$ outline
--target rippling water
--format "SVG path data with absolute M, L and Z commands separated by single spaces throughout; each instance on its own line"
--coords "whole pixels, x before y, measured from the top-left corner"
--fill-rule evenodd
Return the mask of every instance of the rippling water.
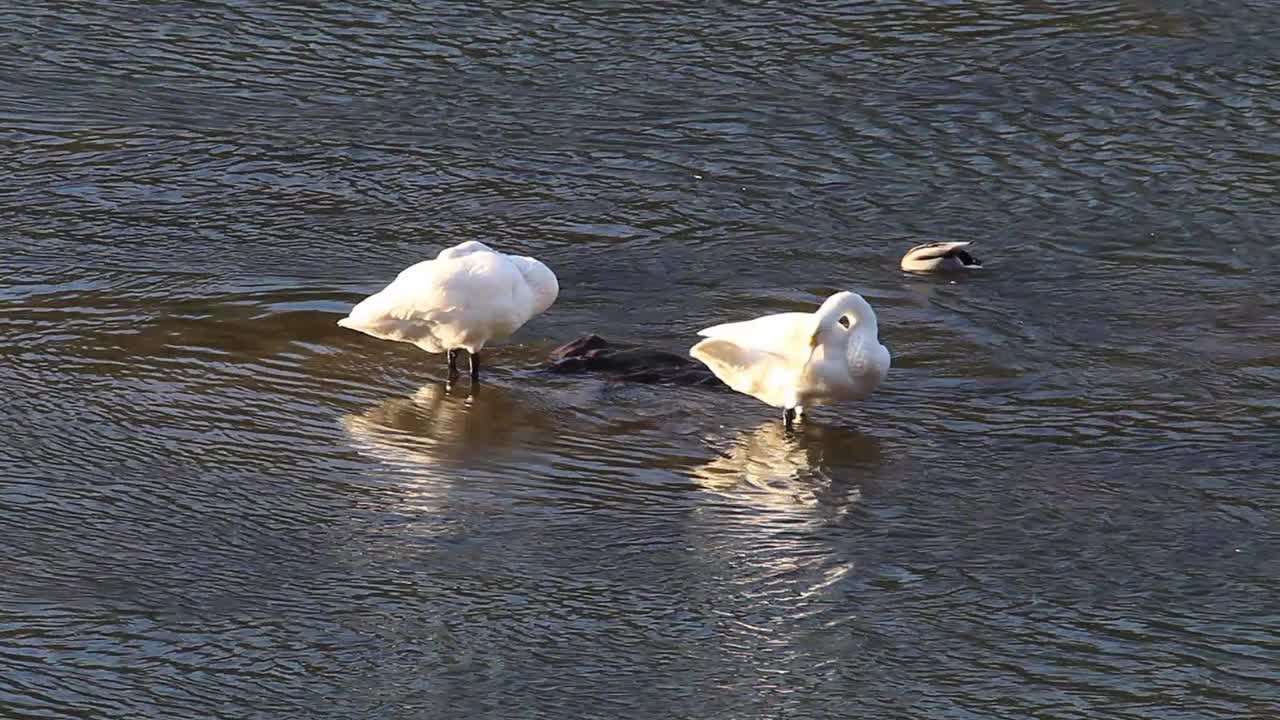
M 1269 2 L 722 3 L 680 10 L 663 3 L 199 2 L 10 3 L 0 10 L 0 390 L 0 717 L 586 717 L 1273 718 L 1280 714 L 1280 535 L 1276 164 L 1280 159 L 1280 17 Z M 863 404 L 817 411 L 789 438 L 771 408 L 729 393 L 543 375 L 535 369 L 552 347 L 586 331 L 683 352 L 699 327 L 763 312 L 805 308 L 846 287 L 872 300 L 896 365 L 884 390 Z M 540 256 L 560 274 L 561 301 L 491 355 L 489 382 L 477 396 L 443 388 L 443 359 L 336 328 L 340 314 L 403 267 L 465 238 Z M 912 243 L 975 238 L 988 270 L 960 280 L 903 276 L 896 261 Z

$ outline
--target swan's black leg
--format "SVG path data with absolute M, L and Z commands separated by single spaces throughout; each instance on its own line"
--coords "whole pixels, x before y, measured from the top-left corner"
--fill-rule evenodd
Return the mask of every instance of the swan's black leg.
M 793 429 L 795 416 L 796 414 L 794 408 L 786 408 L 784 411 L 784 428 L 789 431 Z
M 457 365 L 457 349 L 451 349 L 447 351 L 448 373 L 448 379 L 451 381 L 457 378 L 459 373 Z
M 471 380 L 473 384 L 478 383 L 480 376 L 480 358 L 478 352 L 469 353 L 469 360 Z

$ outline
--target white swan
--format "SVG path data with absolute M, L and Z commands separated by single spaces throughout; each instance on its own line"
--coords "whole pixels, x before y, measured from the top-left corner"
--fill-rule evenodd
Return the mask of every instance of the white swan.
M 867 301 L 855 292 L 839 292 L 827 299 L 815 313 L 778 313 L 748 321 L 716 325 L 698 333 L 706 338 L 692 347 L 689 354 L 708 366 L 714 374 L 736 391 L 748 394 L 770 405 L 784 409 L 784 423 L 788 427 L 804 407 L 866 398 L 881 384 L 890 369 L 891 355 L 879 341 L 876 315 Z
M 900 266 L 902 270 L 911 272 L 962 271 L 982 268 L 982 262 L 963 249 L 972 243 L 966 242 L 938 242 L 919 245 L 912 248 L 902 258 Z
M 557 278 L 547 266 L 533 258 L 500 253 L 479 242 L 471 240 L 441 251 L 435 259 L 420 262 L 402 271 L 387 287 L 359 303 L 337 324 L 381 339 L 412 343 L 428 353 L 447 352 L 450 379 L 457 375 L 456 350 L 468 350 L 472 382 L 479 379 L 479 352 L 489 341 L 504 339 L 555 302 L 559 289 Z

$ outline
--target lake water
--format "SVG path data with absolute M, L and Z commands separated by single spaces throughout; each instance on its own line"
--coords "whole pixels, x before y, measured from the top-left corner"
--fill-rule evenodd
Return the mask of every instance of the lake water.
M 58 1 L 0 8 L 0 542 L 0 717 L 15 718 L 1269 718 L 1280 716 L 1280 251 L 1280 16 L 1271 2 L 1043 2 L 666 3 L 78 2 Z M 872 301 L 896 365 L 870 401 L 814 411 L 788 438 L 774 409 L 735 393 L 539 374 L 550 349 L 585 332 L 683 353 L 705 325 L 814 306 L 844 288 Z M 490 353 L 483 392 L 444 391 L 444 359 L 337 328 L 336 319 L 404 267 L 468 238 L 545 260 L 563 286 L 558 304 Z M 970 238 L 987 269 L 963 279 L 904 276 L 896 263 L 913 243 Z

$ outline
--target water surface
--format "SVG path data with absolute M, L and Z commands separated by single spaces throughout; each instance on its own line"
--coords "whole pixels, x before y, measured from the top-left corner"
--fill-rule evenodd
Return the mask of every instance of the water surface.
M 1278 423 L 1277 162 L 1280 158 L 1280 21 L 1265 2 L 727 3 L 682 11 L 664 3 L 55 2 L 0 10 L 0 254 L 0 717 L 1269 718 L 1280 712 Z M 858 290 L 875 305 L 896 365 L 882 391 L 866 403 L 816 411 L 788 438 L 774 410 L 732 393 L 542 375 L 536 369 L 553 347 L 586 331 L 683 353 L 700 327 L 766 312 L 811 308 L 839 289 Z M 560 302 L 490 354 L 483 392 L 443 388 L 443 359 L 335 327 L 344 310 L 409 264 L 467 238 L 540 257 L 560 275 Z M 953 238 L 975 239 L 988 269 L 960 280 L 902 275 L 896 261 L 912 243 Z

